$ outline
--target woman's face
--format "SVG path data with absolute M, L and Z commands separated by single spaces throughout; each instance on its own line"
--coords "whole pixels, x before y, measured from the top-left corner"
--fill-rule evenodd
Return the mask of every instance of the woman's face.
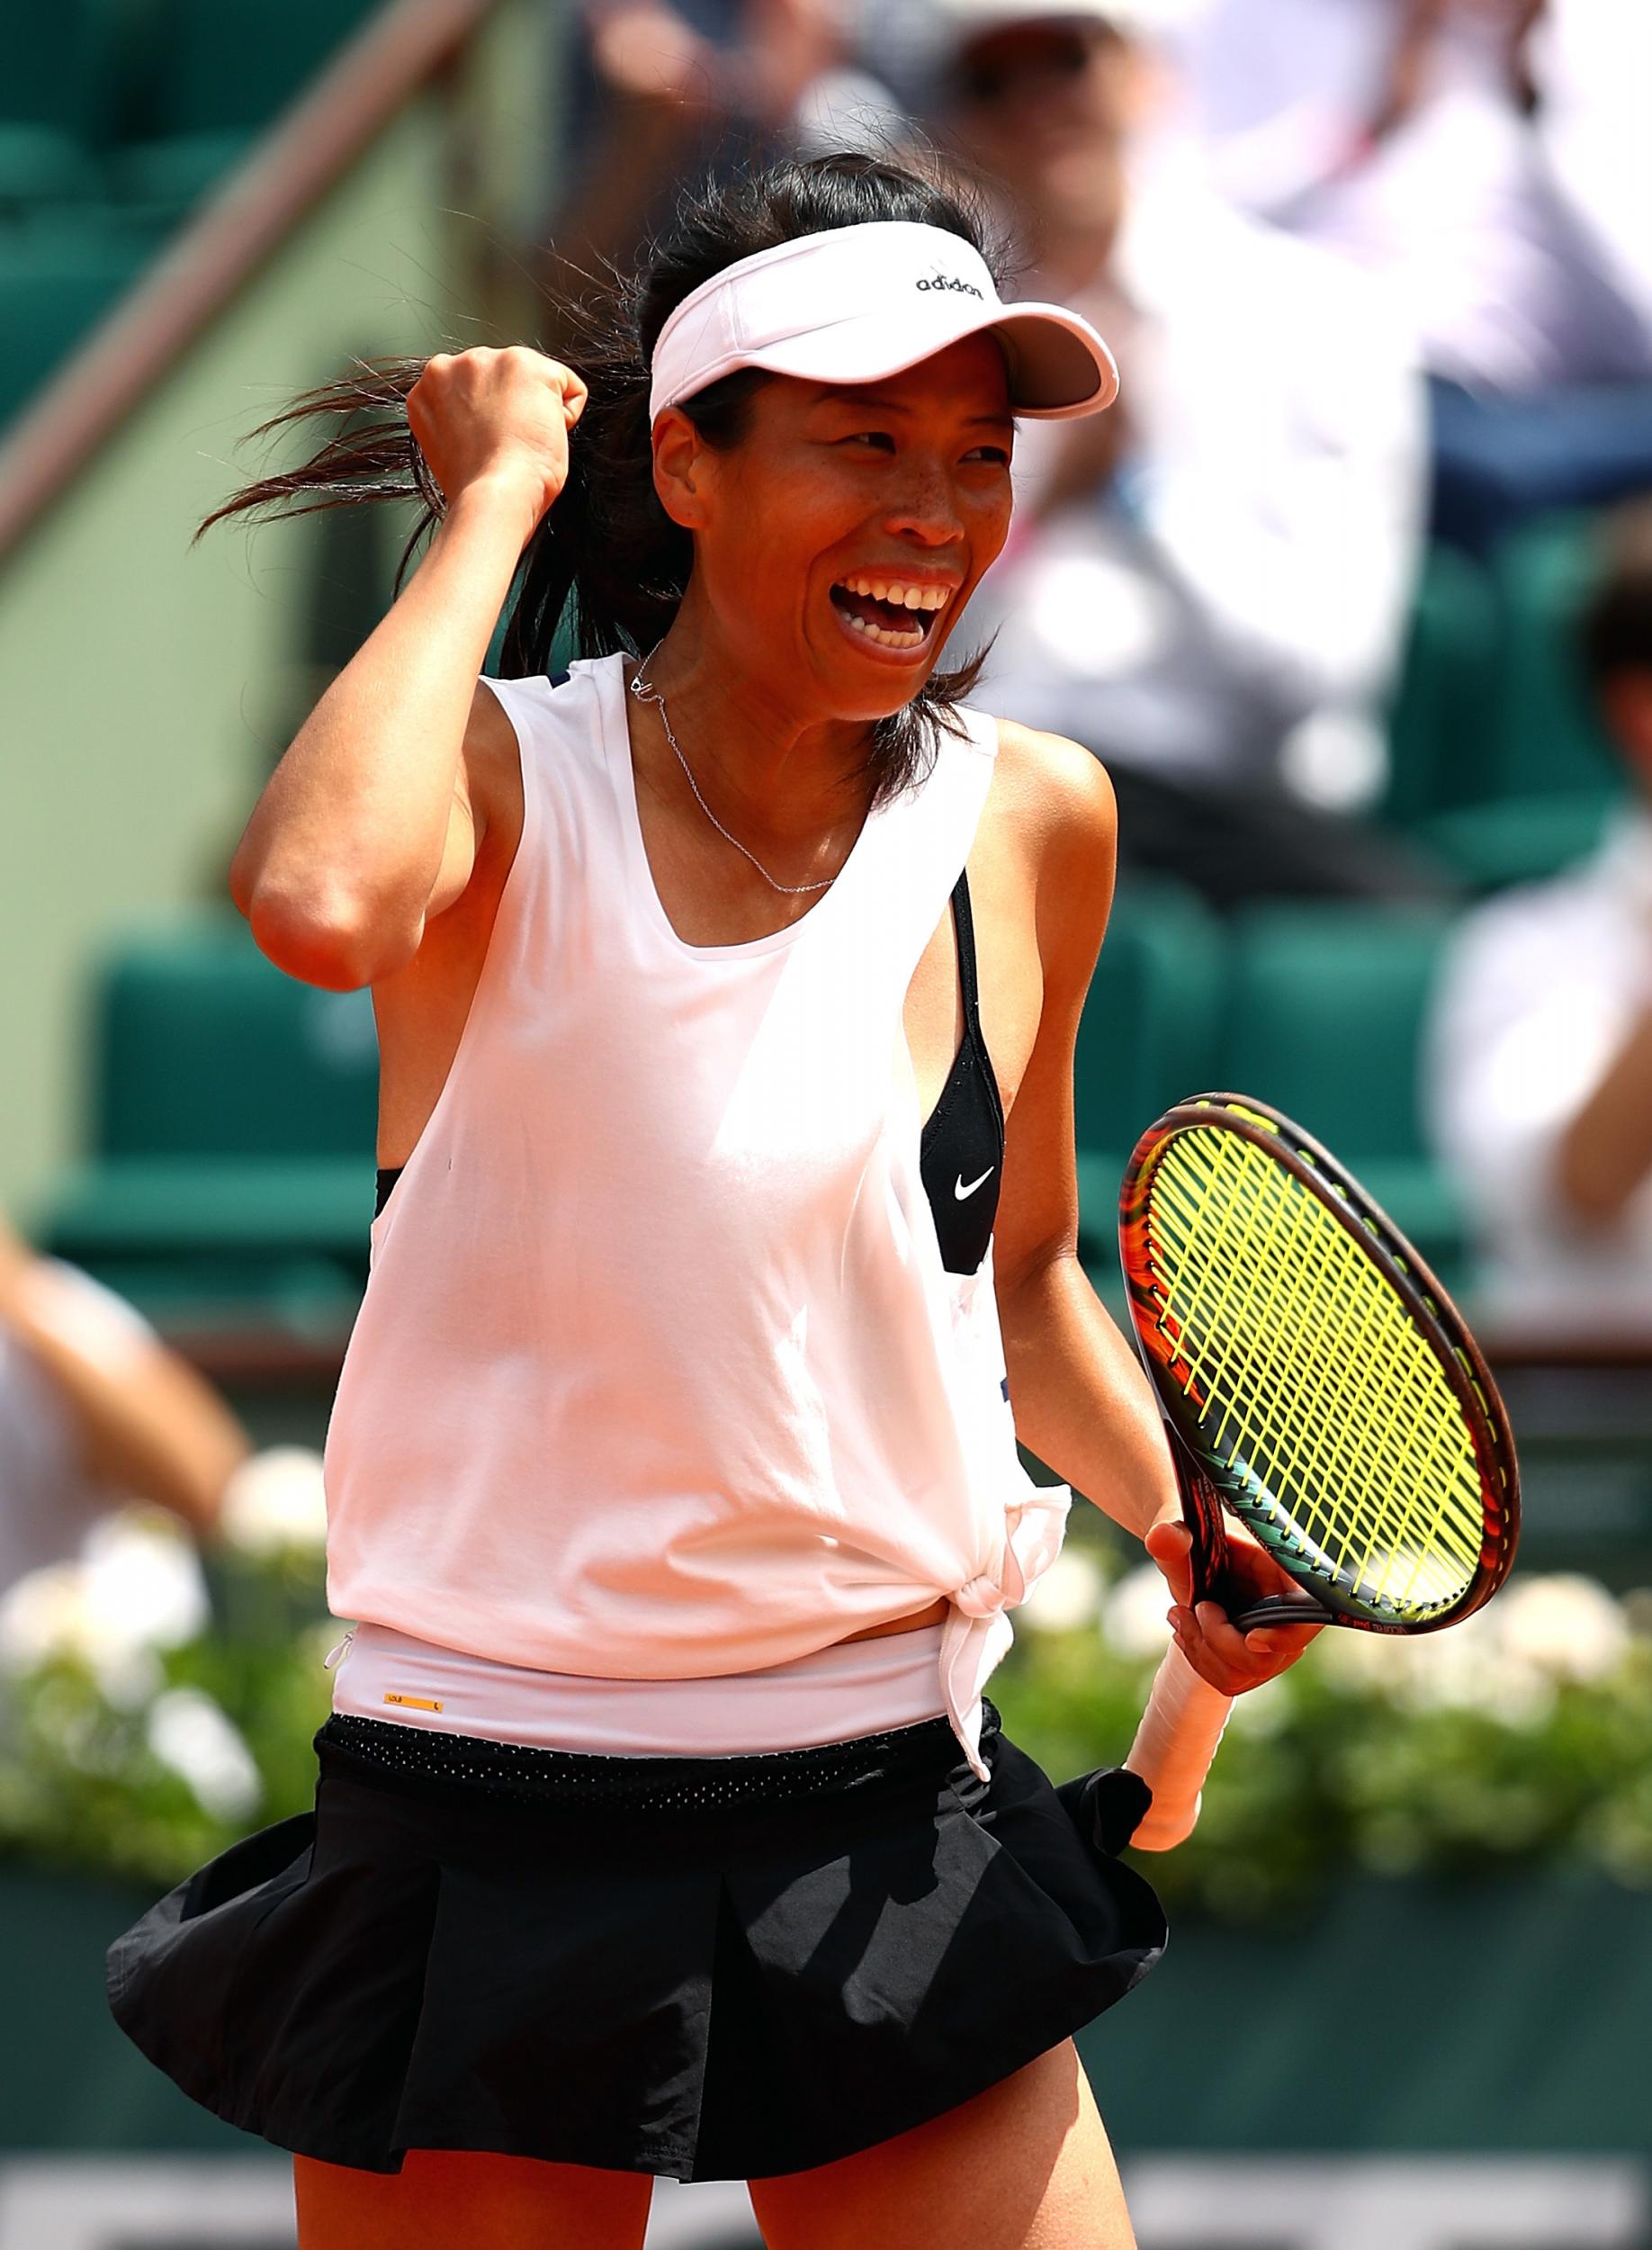
M 839 387 L 775 375 L 754 392 L 746 435 L 723 452 L 703 445 L 687 426 L 656 430 L 656 482 L 669 513 L 693 531 L 696 554 L 691 600 L 707 607 L 744 668 L 791 691 L 812 687 L 806 700 L 841 718 L 873 719 L 907 704 L 930 673 L 975 584 L 1002 547 L 1010 523 L 1013 427 L 1004 359 L 993 338 L 983 335 L 966 338 L 901 374 L 866 387 Z

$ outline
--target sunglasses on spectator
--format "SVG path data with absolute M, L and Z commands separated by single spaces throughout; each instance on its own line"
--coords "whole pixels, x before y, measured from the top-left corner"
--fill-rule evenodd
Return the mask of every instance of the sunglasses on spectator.
M 1098 23 L 1091 25 L 1055 25 L 1023 31 L 980 43 L 957 60 L 954 76 L 960 94 L 972 104 L 987 107 L 1038 82 L 1063 82 L 1082 76 L 1097 50 L 1118 37 L 1109 25 Z

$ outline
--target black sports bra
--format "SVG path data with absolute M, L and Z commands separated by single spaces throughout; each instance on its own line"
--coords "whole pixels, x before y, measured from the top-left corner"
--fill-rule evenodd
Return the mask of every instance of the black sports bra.
M 966 876 L 962 872 L 951 895 L 965 1013 L 965 1031 L 948 1078 L 923 1129 L 920 1144 L 920 1176 L 932 1212 L 945 1268 L 965 1275 L 978 1270 L 989 1246 L 999 1198 L 1006 1133 L 1000 1092 L 981 1028 L 973 925 Z M 376 1218 L 404 1166 L 377 1169 Z
M 923 1129 L 920 1145 L 920 1172 L 947 1271 L 970 1274 L 979 1268 L 990 1244 L 999 1198 L 1006 1130 L 999 1087 L 981 1026 L 973 921 L 966 876 L 962 871 L 952 895 L 965 1028 L 950 1075 Z

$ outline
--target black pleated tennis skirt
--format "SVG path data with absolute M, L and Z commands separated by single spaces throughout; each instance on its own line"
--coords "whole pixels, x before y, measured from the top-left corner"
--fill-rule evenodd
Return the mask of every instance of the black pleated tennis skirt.
M 148 2057 L 206 2109 L 287 2150 L 378 2173 L 398 2173 L 409 2147 L 489 2151 L 694 2180 L 769 2177 L 836 2160 L 939 2115 L 1053 2048 L 1128 1992 L 1160 1958 L 1167 1929 L 1155 1893 L 1115 1855 L 1147 1800 L 1134 1776 L 1104 1770 L 1057 1786 L 1002 1732 L 989 1702 L 982 1742 L 990 1783 L 974 1774 L 945 1718 L 822 1747 L 739 1757 L 612 1757 L 542 1750 L 335 1713 L 319 1731 L 315 1806 L 247 1836 L 171 1890 L 108 1949 L 106 1987 L 114 2018 Z

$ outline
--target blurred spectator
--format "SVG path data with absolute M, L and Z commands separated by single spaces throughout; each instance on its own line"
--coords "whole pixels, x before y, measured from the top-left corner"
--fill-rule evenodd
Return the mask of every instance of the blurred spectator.
M 1563 189 L 1585 214 L 1615 262 L 1614 270 L 1645 316 L 1652 317 L 1652 137 L 1647 130 L 1648 88 L 1652 86 L 1652 10 L 1617 0 L 1551 0 L 1533 35 L 1534 76 L 1543 93 L 1536 121 Z
M 1612 110 L 1601 98 L 1612 58 L 1633 84 L 1633 10 L 1614 3 L 1615 25 L 1580 22 L 1580 0 L 1212 0 L 1186 43 L 1194 112 L 1211 143 L 1217 181 L 1243 205 L 1349 258 L 1373 276 L 1415 338 L 1434 384 L 1435 530 L 1483 552 L 1523 517 L 1541 508 L 1612 499 L 1652 482 L 1652 305 L 1645 248 L 1639 274 L 1622 248 L 1628 232 L 1648 232 L 1647 203 L 1631 204 L 1633 168 L 1619 166 L 1625 208 L 1611 228 L 1593 215 L 1614 202 L 1594 130 Z M 1548 80 L 1557 86 L 1555 138 L 1549 138 Z M 1594 141 L 1594 161 L 1579 161 L 1580 146 Z
M 1587 1333 L 1625 1328 L 1652 1337 L 1652 500 L 1640 501 L 1612 522 L 1604 571 L 1583 624 L 1584 653 L 1604 724 L 1621 751 L 1632 789 L 1630 801 L 1598 853 L 1561 878 L 1505 893 L 1466 917 L 1445 963 L 1431 1025 L 1427 1078 L 1433 1138 L 1455 1171 L 1485 1238 L 1486 1301 L 1499 1316 Z
M 856 135 L 873 140 L 897 128 L 900 113 L 883 79 L 854 66 L 853 36 L 863 0 L 585 0 L 570 54 L 566 119 L 572 144 L 573 182 L 567 202 L 553 221 L 552 256 L 562 266 L 588 273 L 601 258 L 628 263 L 686 172 L 794 148 L 809 149 Z M 898 61 L 902 42 L 895 35 L 889 42 Z
M 232 1473 L 250 1452 L 246 1434 L 213 1390 L 170 1349 L 131 1306 L 81 1269 L 54 1257 L 38 1256 L 0 1220 L 0 1594 L 33 1570 L 74 1557 L 93 1524 L 105 1512 L 135 1498 L 157 1501 L 180 1516 L 202 1543 L 215 1534 L 222 1493 Z
M 1082 740 L 1105 760 L 1118 792 L 1121 856 L 1189 878 L 1220 905 L 1260 891 L 1324 896 L 1438 896 L 1448 884 L 1403 846 L 1349 816 L 1380 784 L 1385 752 L 1371 708 L 1387 686 L 1409 607 L 1423 493 L 1423 400 L 1415 364 L 1367 282 L 1331 257 L 1226 207 L 1172 123 L 1170 68 L 1122 4 L 1072 8 L 944 0 L 950 38 L 938 58 L 936 114 L 967 157 L 1006 192 L 1036 264 L 1020 292 L 1074 304 L 1099 325 L 1122 364 L 1122 399 L 1107 416 L 1076 423 L 1023 423 L 1017 439 L 1018 517 L 1010 547 L 986 580 L 969 622 L 998 635 L 989 673 L 995 700 L 1020 720 Z

